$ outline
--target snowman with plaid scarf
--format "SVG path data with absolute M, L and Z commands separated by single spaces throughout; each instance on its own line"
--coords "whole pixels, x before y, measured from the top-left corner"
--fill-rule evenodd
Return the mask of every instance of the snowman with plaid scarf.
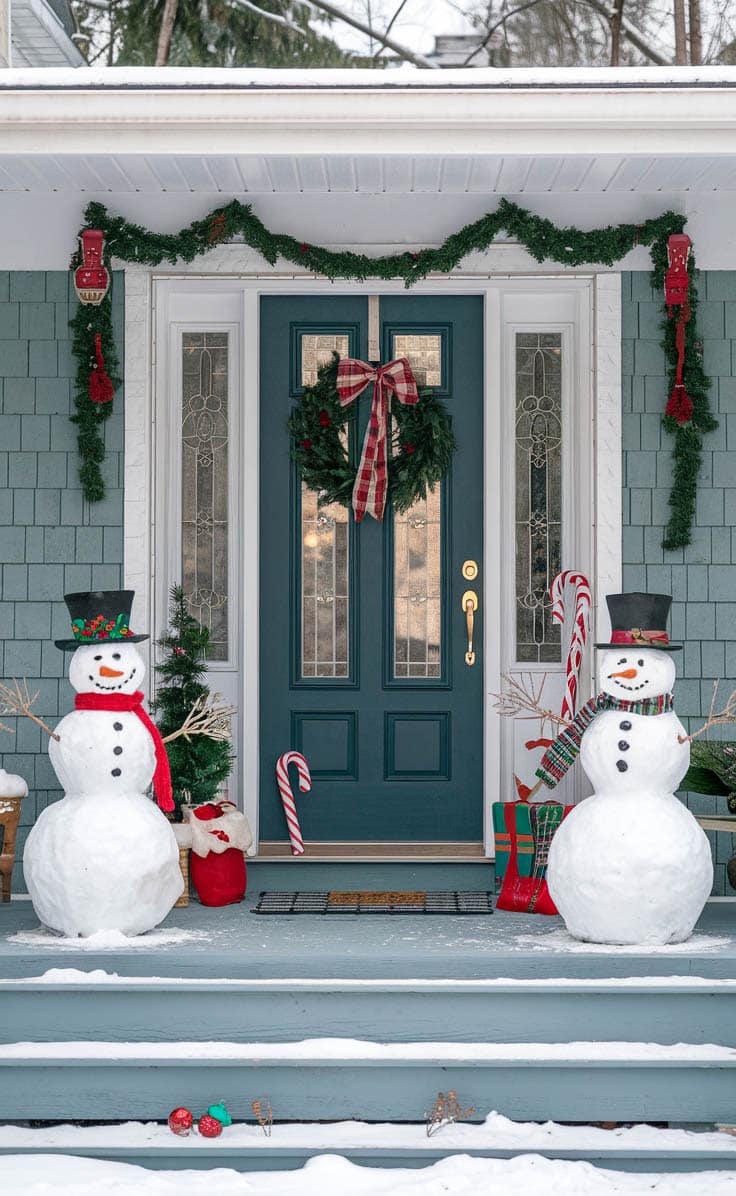
M 667 595 L 635 593 L 607 596 L 612 628 L 611 643 L 595 645 L 602 650 L 599 668 L 599 694 L 579 710 L 572 723 L 547 750 L 536 773 L 541 783 L 552 790 L 579 756 L 595 793 L 573 809 L 557 830 L 550 847 L 547 873 L 548 889 L 571 935 L 583 941 L 621 945 L 678 943 L 689 938 L 712 888 L 713 868 L 709 842 L 693 816 L 674 794 L 688 769 L 690 750 L 686 732 L 674 710 L 675 665 L 671 654 L 682 647 L 671 644 L 664 628 L 672 599 Z

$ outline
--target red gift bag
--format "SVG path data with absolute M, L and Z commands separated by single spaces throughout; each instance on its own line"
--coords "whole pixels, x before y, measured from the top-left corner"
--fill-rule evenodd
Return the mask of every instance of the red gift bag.
M 190 873 L 192 882 L 203 905 L 210 906 L 221 906 L 241 902 L 246 894 L 247 878 L 245 859 L 242 851 L 232 847 L 220 854 L 210 853 L 204 858 L 192 852 L 190 860 Z

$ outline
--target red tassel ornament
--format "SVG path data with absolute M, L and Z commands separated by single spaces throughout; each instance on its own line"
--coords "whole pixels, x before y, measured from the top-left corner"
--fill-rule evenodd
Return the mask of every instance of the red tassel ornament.
M 692 417 L 693 411 L 693 404 L 692 400 L 687 393 L 684 385 L 681 383 L 675 385 L 672 392 L 665 409 L 665 414 L 675 419 L 679 425 L 683 425 L 689 423 Z
M 96 363 L 90 375 L 89 382 L 89 391 L 90 399 L 96 403 L 106 403 L 112 401 L 114 394 L 113 384 L 106 370 L 102 348 L 102 339 L 100 333 L 95 333 L 95 351 Z

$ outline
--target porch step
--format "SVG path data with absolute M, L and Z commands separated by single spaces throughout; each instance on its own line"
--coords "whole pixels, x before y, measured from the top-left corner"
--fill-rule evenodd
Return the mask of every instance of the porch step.
M 5 1044 L 0 1047 L 0 1120 L 160 1118 L 175 1103 L 202 1110 L 214 1099 L 224 1099 L 235 1116 L 244 1117 L 252 1099 L 268 1097 L 277 1119 L 421 1120 L 438 1090 L 455 1090 L 463 1105 L 482 1110 L 500 1106 L 514 1119 L 725 1122 L 732 1118 L 736 1085 L 736 1049 L 712 1044 L 662 1044 L 628 1042 L 508 1043 L 456 1042 L 381 1043 L 333 1038 L 284 1043 L 248 1043 L 185 1041 L 177 1043 L 63 1042 Z M 208 1002 L 205 1016 L 212 1017 L 212 1005 Z
M 736 1170 L 736 1139 L 725 1134 L 655 1129 L 646 1125 L 608 1131 L 586 1126 L 520 1124 L 492 1112 L 483 1124 L 450 1126 L 428 1139 L 424 1125 L 368 1124 L 357 1122 L 326 1124 L 275 1125 L 271 1136 L 266 1138 L 257 1126 L 238 1124 L 226 1129 L 222 1137 L 213 1141 L 194 1136 L 185 1139 L 174 1137 L 165 1125 L 136 1123 L 82 1128 L 67 1125 L 35 1130 L 12 1126 L 0 1127 L 0 1155 L 66 1154 L 169 1170 L 225 1168 L 246 1171 L 297 1169 L 311 1158 L 325 1154 L 339 1154 L 362 1166 L 399 1167 L 423 1167 L 449 1155 L 462 1154 L 483 1158 L 512 1158 L 522 1153 L 533 1153 L 551 1159 L 583 1160 L 610 1169 L 641 1172 L 681 1172 L 710 1170 Z
M 208 1040 L 213 1036 L 212 1010 L 229 1042 L 288 1042 L 306 1036 L 317 1038 L 341 1036 L 396 1043 L 421 1040 L 528 1043 L 544 1038 L 545 1042 L 632 1040 L 665 1044 L 715 1042 L 736 1047 L 736 980 L 684 976 L 559 980 L 317 980 L 309 979 L 257 980 L 120 977 L 104 973 L 57 969 L 37 978 L 0 981 L 0 1041 L 104 1040 L 110 1042 L 172 1042 L 184 1035 L 191 1040 Z

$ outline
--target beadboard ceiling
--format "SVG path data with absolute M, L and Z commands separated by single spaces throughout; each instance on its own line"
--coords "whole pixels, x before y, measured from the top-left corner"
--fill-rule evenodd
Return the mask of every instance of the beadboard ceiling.
M 617 157 L 612 155 L 556 157 L 486 156 L 405 157 L 395 156 L 287 156 L 63 155 L 0 155 L 0 192 L 134 193 L 251 194 L 486 194 L 513 195 L 633 193 L 641 194 L 736 191 L 736 154 L 712 157 L 667 155 Z

